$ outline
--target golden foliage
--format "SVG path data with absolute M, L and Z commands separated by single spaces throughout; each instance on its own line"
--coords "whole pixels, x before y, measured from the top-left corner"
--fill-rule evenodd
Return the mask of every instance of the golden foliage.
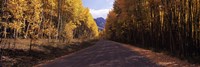
M 12 35 L 16 37 L 18 36 L 26 38 L 30 37 L 31 38 L 43 37 L 47 36 L 50 37 L 54 37 L 58 36 L 61 38 L 63 34 L 66 37 L 64 38 L 70 39 L 75 37 L 75 35 L 79 35 L 84 36 L 88 38 L 98 37 L 98 28 L 91 14 L 90 13 L 88 8 L 84 8 L 81 0 L 8 0 L 6 1 L 4 6 L 4 4 L 0 4 L 3 6 L 0 6 L 4 10 L 0 10 L 4 13 L 3 14 L 1 17 L 5 23 L 2 23 L 1 26 L 4 26 L 0 29 L 4 28 L 4 32 L 7 32 L 8 29 L 12 31 L 8 31 L 10 34 L 15 33 Z

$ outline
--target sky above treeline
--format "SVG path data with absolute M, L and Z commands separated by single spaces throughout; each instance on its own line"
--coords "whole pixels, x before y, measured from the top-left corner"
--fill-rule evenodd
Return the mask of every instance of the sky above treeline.
M 102 17 L 106 19 L 107 15 L 109 12 L 113 7 L 114 0 L 82 0 L 83 2 L 83 4 L 84 6 L 89 8 L 91 13 L 94 18 Z

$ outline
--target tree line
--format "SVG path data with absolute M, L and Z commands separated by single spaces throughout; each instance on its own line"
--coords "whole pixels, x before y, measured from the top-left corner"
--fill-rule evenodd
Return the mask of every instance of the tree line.
M 98 35 L 98 30 L 97 26 L 90 13 L 88 8 L 84 8 L 82 4 L 81 0 L 0 0 L 0 37 L 3 38 L 29 38 L 33 39 L 42 38 L 57 39 L 61 39 L 69 41 L 74 38 L 83 38 L 81 37 L 90 38 L 97 37 Z
M 200 1 L 198 0 L 116 0 L 114 4 L 113 10 L 109 13 L 107 20 L 106 29 L 104 30 L 104 34 L 106 38 L 117 41 L 135 44 L 135 45 L 155 50 L 156 51 L 163 51 L 175 56 L 182 58 L 191 58 L 195 59 L 200 60 L 200 7 Z

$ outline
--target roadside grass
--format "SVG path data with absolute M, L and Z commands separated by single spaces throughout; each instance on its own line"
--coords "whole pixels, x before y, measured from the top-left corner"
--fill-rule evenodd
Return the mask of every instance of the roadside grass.
M 26 39 L 19 39 L 17 40 L 15 45 L 12 44 L 14 44 L 13 41 L 15 40 L 11 39 L 7 39 L 7 45 L 6 43 L 2 43 L 0 44 L 1 52 L 1 62 L 3 67 L 31 67 L 38 64 L 42 63 L 47 62 L 56 58 L 75 52 L 88 47 L 94 45 L 97 40 L 91 40 L 85 41 L 75 40 L 71 43 L 68 44 L 59 42 L 58 40 L 52 40 L 48 42 L 48 40 L 46 39 L 42 39 L 34 41 L 31 52 L 29 49 L 30 45 L 30 40 Z

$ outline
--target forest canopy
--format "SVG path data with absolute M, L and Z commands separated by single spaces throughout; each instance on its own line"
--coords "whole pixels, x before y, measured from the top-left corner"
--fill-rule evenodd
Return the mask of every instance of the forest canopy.
M 84 8 L 81 0 L 0 0 L 0 30 L 1 38 L 45 38 L 64 39 L 69 40 L 75 38 L 83 38 L 81 37 L 90 38 L 94 38 L 98 37 L 98 28 L 91 14 L 90 13 L 88 8 Z
M 116 0 L 114 4 L 114 8 L 109 14 L 107 20 L 105 32 L 105 35 L 107 39 L 135 44 L 139 44 L 137 46 L 145 47 L 157 51 L 166 51 L 173 55 L 175 55 L 179 57 L 196 58 L 200 55 L 200 0 Z

